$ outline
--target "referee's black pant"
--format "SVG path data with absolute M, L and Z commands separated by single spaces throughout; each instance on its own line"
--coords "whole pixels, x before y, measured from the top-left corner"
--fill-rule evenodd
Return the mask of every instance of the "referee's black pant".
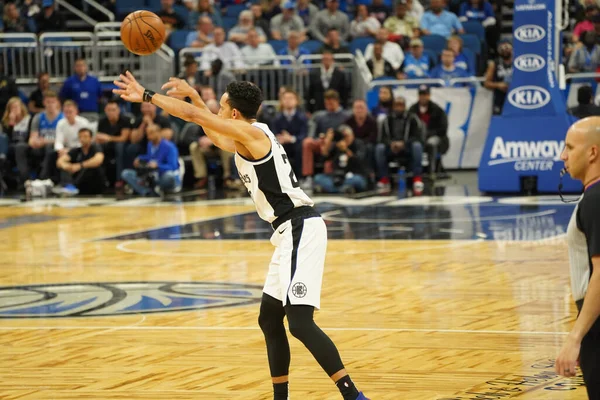
M 583 338 L 580 351 L 580 364 L 589 399 L 590 400 L 600 400 L 600 331 L 592 330 Z

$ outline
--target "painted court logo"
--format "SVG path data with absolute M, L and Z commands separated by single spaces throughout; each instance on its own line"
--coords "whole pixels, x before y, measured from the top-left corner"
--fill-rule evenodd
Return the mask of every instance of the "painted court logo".
M 0 318 L 44 318 L 67 317 L 85 317 L 183 311 L 248 305 L 259 302 L 262 295 L 262 286 L 227 283 L 199 282 L 164 282 L 118 282 L 35 285 L 0 287 Z

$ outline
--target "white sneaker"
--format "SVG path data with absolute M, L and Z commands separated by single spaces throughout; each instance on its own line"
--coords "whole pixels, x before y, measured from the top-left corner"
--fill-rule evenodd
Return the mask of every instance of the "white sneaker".
M 307 176 L 301 183 L 300 185 L 301 189 L 306 190 L 312 190 L 313 184 L 313 180 L 311 176 Z

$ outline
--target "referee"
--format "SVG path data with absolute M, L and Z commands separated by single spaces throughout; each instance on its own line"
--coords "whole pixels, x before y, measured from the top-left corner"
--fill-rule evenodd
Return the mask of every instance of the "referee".
M 566 135 L 565 146 L 561 157 L 570 176 L 582 182 L 584 186 L 584 192 L 580 201 L 574 211 L 567 230 L 572 291 L 579 313 L 578 317 L 557 358 L 555 367 L 558 374 L 568 377 L 575 376 L 577 363 L 581 367 L 588 394 L 589 400 L 600 400 L 600 227 L 600 117 L 589 117 L 572 124 Z

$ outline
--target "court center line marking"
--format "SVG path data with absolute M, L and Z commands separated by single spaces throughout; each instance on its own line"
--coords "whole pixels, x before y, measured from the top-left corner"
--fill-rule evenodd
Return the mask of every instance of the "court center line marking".
M 402 223 L 428 223 L 435 222 L 439 223 L 444 222 L 467 222 L 490 221 L 531 218 L 556 214 L 557 210 L 553 209 L 534 213 L 524 214 L 503 215 L 475 218 L 456 218 L 436 219 L 434 218 L 430 219 L 426 218 L 404 219 L 391 219 L 379 220 L 371 218 L 349 218 L 345 217 L 341 218 L 331 216 L 334 214 L 323 215 L 323 219 L 334 222 L 361 223 L 379 224 Z
M 170 331 L 168 330 L 179 331 L 257 331 L 261 329 L 258 326 L 254 327 L 249 326 L 245 327 L 209 327 L 175 326 L 135 326 L 130 325 L 117 327 L 103 326 L 52 326 L 34 327 L 30 326 L 24 327 L 4 326 L 0 326 L 0 331 L 21 330 L 74 330 L 78 329 L 83 330 L 108 330 L 110 329 L 121 330 Z M 547 336 L 564 335 L 568 335 L 570 332 L 530 331 L 514 331 L 492 330 L 465 330 L 443 329 L 393 328 L 381 328 L 371 327 L 361 328 L 357 327 L 344 328 L 322 327 L 323 330 L 330 331 L 353 332 L 406 332 L 429 333 L 447 333 L 470 334 L 522 335 L 543 335 Z

